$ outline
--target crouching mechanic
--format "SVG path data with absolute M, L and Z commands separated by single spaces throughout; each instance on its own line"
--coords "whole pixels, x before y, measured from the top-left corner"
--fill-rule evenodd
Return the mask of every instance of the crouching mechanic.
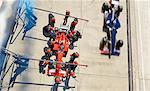
M 79 37 L 81 40 L 82 36 L 81 33 L 78 31 L 73 30 L 69 32 L 67 36 L 70 42 L 70 43 L 69 47 L 71 50 L 74 49 L 74 44 L 77 40 L 78 42 Z
M 66 25 L 68 20 L 68 18 L 70 15 L 70 11 L 66 10 L 66 12 L 64 20 L 63 25 Z
M 74 52 L 76 53 L 71 54 L 71 56 L 67 66 L 68 68 L 68 75 L 73 76 L 71 77 L 76 78 L 75 71 L 77 67 L 78 63 L 78 62 L 74 60 L 79 57 L 79 56 L 78 52 Z
M 43 56 L 42 57 L 40 62 L 39 60 L 39 73 L 43 73 L 44 75 L 45 72 L 44 67 L 45 69 L 46 65 L 51 63 L 50 60 L 51 55 L 52 57 L 52 52 L 50 48 L 46 47 L 45 46 L 44 51 L 45 55 Z
M 76 28 L 75 27 L 78 23 L 78 19 L 76 17 L 72 22 L 70 26 L 70 31 L 72 31 Z

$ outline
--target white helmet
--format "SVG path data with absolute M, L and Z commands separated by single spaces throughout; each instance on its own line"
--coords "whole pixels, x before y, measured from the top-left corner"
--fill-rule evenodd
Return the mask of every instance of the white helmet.
M 119 5 L 119 0 L 111 0 L 111 4 L 115 5 Z

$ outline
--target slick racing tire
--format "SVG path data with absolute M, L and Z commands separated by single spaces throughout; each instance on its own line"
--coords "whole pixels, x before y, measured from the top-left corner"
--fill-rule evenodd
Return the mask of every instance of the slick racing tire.
M 104 2 L 102 6 L 101 11 L 103 14 L 105 11 L 109 11 L 109 4 L 106 2 Z
M 104 46 L 106 45 L 107 39 L 106 37 L 103 37 L 101 41 L 100 40 L 99 50 L 103 50 Z
M 50 36 L 50 32 L 48 30 L 48 26 L 44 26 L 43 29 L 43 34 L 45 37 L 49 37 Z
M 123 41 L 122 40 L 118 40 L 116 43 L 116 50 L 120 50 L 120 49 L 123 45 Z

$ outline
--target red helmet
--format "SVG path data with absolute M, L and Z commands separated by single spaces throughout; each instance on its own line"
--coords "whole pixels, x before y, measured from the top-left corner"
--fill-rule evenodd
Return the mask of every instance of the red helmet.
M 75 21 L 74 21 L 73 25 L 76 26 L 76 24 L 79 22 Z
M 73 62 L 75 63 L 73 64 L 78 65 L 78 62 L 76 61 Z
M 50 27 L 50 30 L 53 30 L 53 27 Z
M 55 19 L 54 17 L 50 20 L 54 23 L 55 23 Z
M 44 63 L 47 64 L 49 63 L 49 60 L 45 60 Z
M 79 53 L 77 52 L 75 52 L 75 57 L 79 57 Z
M 70 75 L 73 76 L 74 74 L 74 72 L 70 72 Z
M 59 77 L 56 77 L 55 80 L 56 83 L 60 83 L 60 81 L 61 81 Z
M 50 48 L 46 50 L 48 51 L 46 52 L 50 53 L 51 52 Z
M 77 32 L 74 30 L 72 30 L 72 33 L 75 34 Z

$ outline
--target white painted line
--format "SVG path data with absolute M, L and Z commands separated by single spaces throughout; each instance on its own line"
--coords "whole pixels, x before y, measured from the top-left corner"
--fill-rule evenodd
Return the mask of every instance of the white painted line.
M 6 7 L 5 8 L 1 8 L 3 9 L 0 13 L 0 23 L 1 21 L 0 28 L 0 47 L 2 45 L 2 41 L 3 42 L 6 35 L 5 31 L 7 22 L 6 19 L 7 21 L 7 16 L 9 12 L 10 14 L 10 11 L 11 7 L 15 0 L 11 0 L 11 3 L 10 1 L 9 3 L 10 0 L 5 0 L 3 3 L 3 0 L 0 0 L 0 9 L 1 7 L 1 6 L 4 2 L 6 5 Z
M 2 5 L 3 4 L 3 0 L 0 0 L 0 9 Z
M 140 63 L 141 61 L 141 69 L 138 70 L 141 70 L 142 76 L 142 82 L 143 90 L 141 91 L 145 91 L 145 78 L 144 80 L 145 77 L 144 72 L 145 74 L 144 67 L 144 59 L 143 54 L 144 56 L 143 51 L 143 47 L 142 38 L 142 34 L 141 30 L 142 32 L 141 25 L 142 21 L 141 23 L 140 13 L 139 10 L 140 12 L 140 8 L 139 1 L 137 6 L 138 10 L 137 12 L 138 12 L 137 16 L 138 14 L 138 24 L 139 28 L 137 29 L 138 31 L 137 30 L 138 37 L 138 41 L 139 39 L 138 44 L 139 44 L 138 47 L 139 51 L 138 52 L 138 62 Z
M 136 90 L 134 91 L 140 91 L 139 88 L 140 84 L 139 86 L 139 80 L 140 79 L 136 78 Z
M 6 19 L 5 21 L 6 17 L 5 12 L 4 10 L 0 12 L 0 22 L 1 20 L 0 29 L 0 45 L 1 47 L 4 37 L 4 31 L 6 27 Z M 2 8 L 1 7 L 3 3 L 3 0 L 0 0 L 0 11 Z

